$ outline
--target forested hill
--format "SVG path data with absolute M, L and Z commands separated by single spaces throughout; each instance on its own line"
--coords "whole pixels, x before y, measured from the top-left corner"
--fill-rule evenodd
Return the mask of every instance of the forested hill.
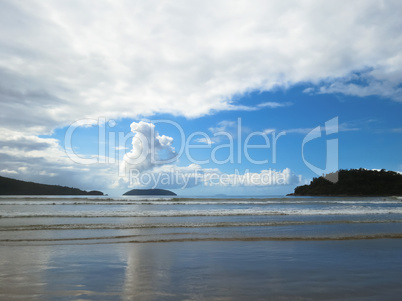
M 325 177 L 331 178 L 331 174 L 313 179 L 310 184 L 296 187 L 294 193 L 291 195 L 300 196 L 402 196 L 402 174 L 396 172 L 383 170 L 378 171 L 374 170 L 368 170 L 360 168 L 361 169 L 341 170 L 338 171 L 338 182 L 334 183 L 328 181 Z
M 86 191 L 75 188 L 66 187 L 57 185 L 52 185 L 40 184 L 32 182 L 27 182 L 0 176 L 0 195 L 103 195 L 103 193 L 99 191 Z
M 133 189 L 123 194 L 124 195 L 165 195 L 176 196 L 177 194 L 171 191 L 163 189 Z

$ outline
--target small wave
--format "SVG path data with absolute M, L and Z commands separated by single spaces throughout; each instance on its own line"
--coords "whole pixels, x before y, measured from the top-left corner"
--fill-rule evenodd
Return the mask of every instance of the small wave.
M 402 239 L 402 233 L 396 233 L 394 234 L 365 235 L 336 236 L 311 236 L 305 237 L 301 236 L 267 237 L 208 237 L 192 238 L 194 237 L 184 238 L 161 239 L 151 240 L 136 240 L 124 242 L 122 243 L 156 243 L 179 242 L 214 241 L 244 241 L 248 242 L 255 241 L 325 241 L 354 240 L 360 240 L 383 239 Z
M 179 199 L 165 200 L 156 200 L 154 199 L 150 200 L 146 199 L 132 200 L 111 200 L 111 199 L 99 201 L 100 200 L 74 199 L 70 199 L 66 201 L 66 199 L 51 199 L 45 200 L 39 199 L 34 201 L 22 199 L 23 200 L 17 201 L 13 200 L 9 201 L 4 201 L 0 200 L 0 205 L 33 205 L 31 206 L 40 205 L 227 205 L 247 204 L 252 205 L 277 204 L 281 204 L 276 201 L 262 201 L 240 200 L 203 200 L 195 199 L 191 201 L 183 201 Z M 286 202 L 290 204 L 293 203 L 297 204 L 297 202 Z
M 32 225 L 10 226 L 1 227 L 0 231 L 30 231 L 71 230 L 119 230 L 142 229 L 176 228 L 219 228 L 242 227 L 268 227 L 291 226 L 316 225 L 326 225 L 349 224 L 379 224 L 402 223 L 402 220 L 338 220 L 334 221 L 294 221 L 272 222 L 223 222 L 201 223 L 173 223 L 169 224 L 165 223 L 155 224 L 65 224 L 43 225 Z
M 63 212 L 45 213 L 39 212 L 35 213 L 29 212 L 3 212 L 0 218 L 56 218 L 86 218 L 109 217 L 180 217 L 203 216 L 247 216 L 293 215 L 297 216 L 328 215 L 373 215 L 396 214 L 402 214 L 402 207 L 386 208 L 382 208 L 358 206 L 351 206 L 346 208 L 336 207 L 325 209 L 315 209 L 311 208 L 301 209 L 289 208 L 279 209 L 277 208 L 273 209 L 257 207 L 258 208 L 232 209 L 218 209 L 196 210 L 162 210 L 148 211 L 144 210 L 140 211 L 113 211 L 111 212 L 106 210 L 101 212 L 98 211 L 85 213 L 76 211 L 67 213 Z
M 211 236 L 203 237 L 194 237 L 192 234 L 187 237 L 178 237 L 176 236 L 189 235 L 185 233 L 171 233 L 175 237 L 167 238 L 162 237 L 160 238 L 146 238 L 150 236 L 135 235 L 121 236 L 90 237 L 82 238 L 70 238 L 48 239 L 39 238 L 37 239 L 10 239 L 0 240 L 1 243 L 13 245 L 23 243 L 28 243 L 31 245 L 34 243 L 40 245 L 48 243 L 55 244 L 72 244 L 76 245 L 81 244 L 103 244 L 154 243 L 167 243 L 190 242 L 223 242 L 240 241 L 247 242 L 270 241 L 339 241 L 362 240 L 387 239 L 402 239 L 402 233 L 383 234 L 363 235 L 326 236 L 268 236 L 250 237 L 244 236 L 222 237 Z M 132 238 L 140 238 L 138 239 L 130 239 Z
M 0 198 L 0 205 L 31 205 L 29 206 L 41 205 L 110 205 L 114 206 L 119 205 L 127 206 L 132 205 L 216 205 L 278 205 L 313 205 L 322 204 L 326 205 L 339 204 L 353 205 L 388 204 L 400 204 L 402 199 L 397 197 L 381 198 L 319 198 L 231 198 L 220 199 L 208 198 L 203 199 L 197 198 L 102 198 L 98 197 L 88 198 L 70 198 L 38 197 L 33 197 L 29 198 L 23 197 L 14 197 L 12 198 Z

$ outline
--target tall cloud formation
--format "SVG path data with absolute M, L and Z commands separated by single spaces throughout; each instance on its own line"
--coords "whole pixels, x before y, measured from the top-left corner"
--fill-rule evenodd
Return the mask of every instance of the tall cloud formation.
M 311 83 L 313 93 L 342 93 L 359 96 L 378 95 L 401 102 L 402 64 L 402 39 L 400 34 L 402 5 L 401 1 L 240 1 L 107 1 L 33 0 L 29 2 L 4 0 L 0 5 L 0 127 L 42 134 L 82 118 L 104 116 L 110 118 L 150 116 L 160 112 L 189 117 L 197 117 L 221 110 L 248 109 L 233 102 L 232 96 L 252 91 L 267 91 L 275 87 L 286 87 L 299 83 Z
M 147 171 L 152 169 L 155 167 L 169 163 L 176 160 L 177 156 L 174 149 L 171 145 L 174 138 L 163 135 L 161 136 L 155 129 L 155 125 L 153 124 L 142 121 L 137 123 L 133 122 L 130 127 L 132 132 L 134 135 L 132 139 L 132 149 L 124 155 L 120 168 L 120 172 L 122 176 L 127 174 L 131 169 L 135 169 L 141 172 Z

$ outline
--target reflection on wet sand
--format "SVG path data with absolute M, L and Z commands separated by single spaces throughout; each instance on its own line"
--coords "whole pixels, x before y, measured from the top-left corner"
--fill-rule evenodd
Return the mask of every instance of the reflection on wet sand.
M 380 239 L 375 240 L 317 241 L 200 242 L 88 245 L 14 246 L 1 246 L 0 251 L 0 299 L 29 300 L 153 300 L 157 299 L 170 300 L 194 300 L 198 299 L 219 300 L 245 300 L 243 298 L 293 300 L 298 297 L 313 300 L 339 299 L 378 300 L 397 300 L 402 293 L 399 280 L 402 276 L 402 261 L 399 250 L 402 246 L 402 239 Z
M 30 296 L 34 295 L 44 295 L 46 290 L 46 278 L 45 280 L 43 271 L 53 268 L 49 265 L 50 255 L 47 249 L 40 252 L 30 248 L 10 247 L 0 247 L 0 299 L 5 300 L 11 297 L 21 299 L 29 299 Z

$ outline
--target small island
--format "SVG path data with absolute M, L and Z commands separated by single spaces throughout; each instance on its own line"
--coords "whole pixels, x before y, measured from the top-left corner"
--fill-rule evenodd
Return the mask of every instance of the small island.
M 0 195 L 103 195 L 103 192 L 99 191 L 86 191 L 75 188 L 56 185 L 52 185 L 42 184 L 32 182 L 28 182 L 14 179 L 0 176 Z
M 171 191 L 162 189 L 133 189 L 123 194 L 124 195 L 139 195 L 144 196 L 142 195 L 147 195 L 154 196 L 152 195 L 169 196 L 176 196 L 177 194 Z
M 326 179 L 334 178 L 335 173 L 328 174 L 317 178 L 313 178 L 310 184 L 296 187 L 293 193 L 288 195 L 301 196 L 402 196 L 402 174 L 393 171 L 379 170 L 369 170 L 361 168 L 359 169 L 341 170 L 337 171 L 339 180 L 334 184 Z

